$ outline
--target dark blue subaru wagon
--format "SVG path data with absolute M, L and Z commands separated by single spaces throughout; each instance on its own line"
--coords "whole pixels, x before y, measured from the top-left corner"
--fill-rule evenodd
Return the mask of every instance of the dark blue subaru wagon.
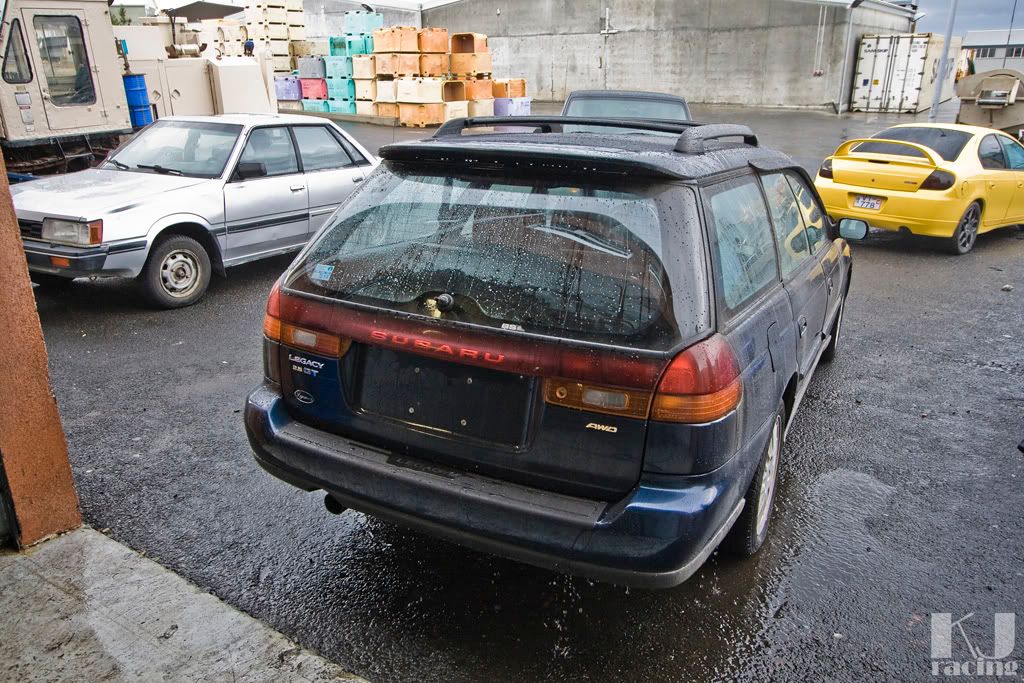
M 784 437 L 819 360 L 835 356 L 852 269 L 848 239 L 862 239 L 868 227 L 859 221 L 831 224 L 806 173 L 785 155 L 758 147 L 756 137 L 743 126 L 659 121 L 531 117 L 452 120 L 427 141 L 391 145 L 380 151 L 384 162 L 316 236 L 272 289 L 264 323 L 265 381 L 246 400 L 245 426 L 258 463 L 273 475 L 306 491 L 323 490 L 332 513 L 351 508 L 484 551 L 549 568 L 629 585 L 666 588 L 683 582 L 721 545 L 740 555 L 754 554 L 766 539 Z M 562 131 L 564 125 L 606 128 L 608 133 Z

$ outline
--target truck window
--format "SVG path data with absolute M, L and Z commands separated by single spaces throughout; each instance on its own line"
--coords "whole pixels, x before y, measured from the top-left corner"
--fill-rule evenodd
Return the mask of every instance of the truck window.
M 29 83 L 32 79 L 31 69 L 29 64 L 23 35 L 19 19 L 13 19 L 2 64 L 2 74 L 5 82 L 15 84 Z
M 64 106 L 96 103 L 95 89 L 81 25 L 75 16 L 36 16 L 32 18 L 42 63 L 39 67 L 45 78 L 50 100 L 54 105 Z

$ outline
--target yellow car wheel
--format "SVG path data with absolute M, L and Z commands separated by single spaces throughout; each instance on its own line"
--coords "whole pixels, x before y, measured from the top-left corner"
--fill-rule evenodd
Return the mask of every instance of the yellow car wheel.
M 975 201 L 968 207 L 949 241 L 948 245 L 950 252 L 956 255 L 964 255 L 971 251 L 976 243 L 981 216 L 981 206 Z

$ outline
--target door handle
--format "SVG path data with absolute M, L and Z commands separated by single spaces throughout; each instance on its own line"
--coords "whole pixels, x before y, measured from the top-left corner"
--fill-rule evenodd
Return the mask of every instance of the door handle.
M 805 316 L 801 316 L 798 320 L 799 334 L 800 337 L 804 336 L 804 334 L 808 326 L 807 320 Z
M 1017 187 L 1020 188 L 1024 188 L 1024 182 L 1019 181 L 1017 184 Z
M 304 185 L 292 185 L 289 189 L 293 192 L 297 192 L 302 190 L 306 188 L 305 187 Z
M 352 180 L 353 183 L 360 183 L 365 178 L 362 176 L 357 176 L 359 177 L 354 177 Z
M 989 181 L 988 184 L 989 189 L 994 189 L 996 186 L 996 184 L 997 183 Z
M 833 281 L 831 277 L 828 277 L 826 281 L 828 291 L 830 295 L 833 290 L 834 286 Z

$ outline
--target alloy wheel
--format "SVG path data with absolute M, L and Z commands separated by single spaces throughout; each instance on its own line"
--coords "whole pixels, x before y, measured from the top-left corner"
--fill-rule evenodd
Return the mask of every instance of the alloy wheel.
M 762 535 L 766 529 L 776 486 L 778 467 L 782 444 L 782 415 L 776 415 L 771 434 L 761 476 L 760 491 L 757 510 L 756 529 L 758 536 Z

